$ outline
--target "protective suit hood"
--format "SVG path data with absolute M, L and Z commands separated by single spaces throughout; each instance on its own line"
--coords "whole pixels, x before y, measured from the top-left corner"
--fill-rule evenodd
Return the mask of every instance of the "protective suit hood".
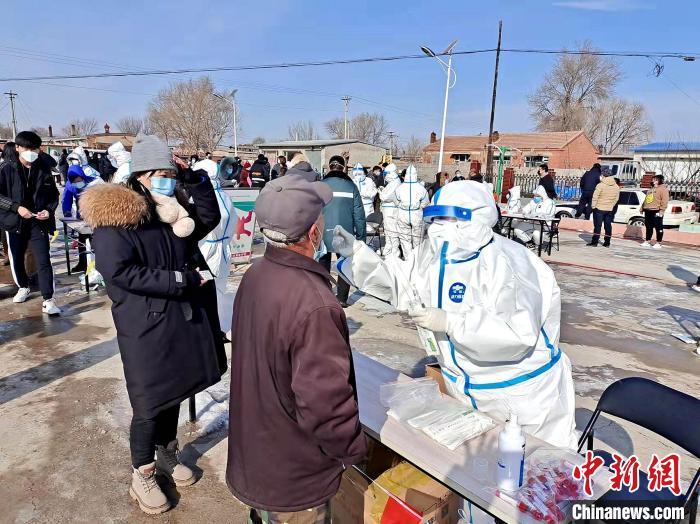
M 520 186 L 513 186 L 508 192 L 508 201 L 515 200 L 519 200 L 521 195 L 521 190 Z
M 458 181 L 446 185 L 436 193 L 430 206 L 425 208 L 424 215 L 426 221 L 431 221 L 427 231 L 428 240 L 436 257 L 439 254 L 455 260 L 465 260 L 477 253 L 493 239 L 493 227 L 499 218 L 493 197 L 482 183 L 471 181 Z
M 213 161 L 209 159 L 205 159 L 197 162 L 192 166 L 192 170 L 197 170 L 201 169 L 205 171 L 213 183 L 218 180 L 218 165 Z
M 109 147 L 107 151 L 110 161 L 114 167 L 118 168 L 127 163 L 131 160 L 131 153 L 126 150 L 124 146 L 121 142 L 116 142 Z
M 539 185 L 533 192 L 533 196 L 541 196 L 543 199 L 543 201 L 549 200 L 549 198 L 545 189 L 543 186 Z
M 413 165 L 409 165 L 406 171 L 405 179 L 405 182 L 417 182 L 418 180 L 418 175 L 417 170 Z
M 71 160 L 78 160 L 80 166 L 84 166 L 88 164 L 87 157 L 84 150 L 82 146 L 77 146 L 79 147 L 74 148 L 68 156 L 67 159 L 70 163 Z
M 398 174 L 396 165 L 393 162 L 387 165 L 384 171 L 385 179 L 386 183 L 399 179 L 399 175 Z
M 353 168 L 352 170 L 352 174 L 353 178 L 359 181 L 363 181 L 366 177 L 363 167 L 361 163 L 357 163 Z

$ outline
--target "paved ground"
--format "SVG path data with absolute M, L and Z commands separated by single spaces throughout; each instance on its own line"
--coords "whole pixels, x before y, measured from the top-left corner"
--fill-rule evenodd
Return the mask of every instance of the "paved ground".
M 127 435 L 129 411 L 108 300 L 102 292 L 85 295 L 73 277 L 66 276 L 58 239 L 56 246 L 57 298 L 66 311 L 60 319 L 45 319 L 40 313 L 41 299 L 35 292 L 27 303 L 13 306 L 10 299 L 15 290 L 6 267 L 0 270 L 0 518 L 0 522 L 245 522 L 245 510 L 228 492 L 223 481 L 226 454 L 225 425 L 228 398 L 227 381 L 198 396 L 199 423 L 193 426 L 182 420 L 180 434 L 188 460 L 203 472 L 198 485 L 169 493 L 178 504 L 171 512 L 156 518 L 144 517 L 126 495 L 130 472 Z M 563 301 L 561 346 L 572 358 L 577 397 L 577 419 L 582 427 L 604 388 L 618 378 L 635 375 L 650 377 L 700 398 L 700 357 L 693 353 L 695 348 L 671 336 L 677 332 L 700 338 L 700 296 L 686 286 L 700 274 L 700 252 L 674 247 L 659 251 L 643 250 L 631 241 L 616 241 L 610 250 L 586 248 L 577 233 L 562 233 L 561 251 L 550 258 L 562 290 Z M 380 302 L 356 293 L 347 314 L 355 349 L 409 374 L 422 376 L 425 359 L 412 323 Z M 656 437 L 643 434 L 626 423 L 605 419 L 598 434 L 603 444 L 625 453 L 663 453 L 671 449 Z M 689 476 L 694 463 L 684 459 L 684 478 Z M 240 278 L 241 270 L 230 278 L 232 290 Z

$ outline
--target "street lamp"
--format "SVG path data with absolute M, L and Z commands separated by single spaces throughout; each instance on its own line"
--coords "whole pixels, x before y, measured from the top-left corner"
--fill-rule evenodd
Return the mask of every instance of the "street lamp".
M 235 98 L 238 89 L 233 89 L 230 94 L 230 99 L 215 93 L 214 92 L 214 96 L 231 104 L 233 108 L 233 127 L 234 149 L 234 156 L 238 156 L 237 147 L 237 120 Z
M 433 51 L 429 47 L 421 46 L 421 51 L 430 57 L 434 58 L 439 62 L 446 72 L 447 76 L 445 91 L 444 105 L 442 123 L 442 128 L 440 140 L 440 148 L 438 164 L 438 172 L 442 172 L 444 149 L 444 141 L 448 103 L 449 89 L 453 87 L 456 83 L 457 76 L 451 66 L 452 60 L 452 52 L 458 41 L 454 40 L 440 55 L 447 55 L 448 59 L 447 63 L 443 60 Z

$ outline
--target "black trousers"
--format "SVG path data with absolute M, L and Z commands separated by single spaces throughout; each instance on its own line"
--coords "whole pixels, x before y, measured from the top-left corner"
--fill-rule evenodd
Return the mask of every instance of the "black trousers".
M 593 213 L 594 228 L 591 243 L 593 244 L 597 244 L 600 238 L 601 226 L 604 226 L 605 234 L 604 245 L 609 245 L 612 234 L 612 222 L 614 215 L 613 211 L 602 211 L 594 208 Z
M 340 302 L 347 302 L 349 295 L 350 285 L 343 279 L 339 276 L 337 280 L 337 296 Z M 331 260 L 334 253 L 328 253 L 320 258 L 320 262 L 330 273 L 331 264 Z M 340 256 L 336 255 L 336 259 Z
M 160 412 L 153 418 L 144 418 L 135 413 L 133 414 L 130 429 L 130 445 L 132 464 L 135 469 L 154 461 L 156 445 L 165 446 L 177 437 L 177 432 L 180 403 Z
M 663 236 L 663 217 L 658 216 L 658 210 L 644 210 L 644 214 L 646 233 L 646 242 L 650 241 L 652 237 L 653 231 L 656 230 L 656 242 L 662 242 Z
M 584 215 L 587 221 L 590 217 L 592 212 L 592 194 L 584 194 L 582 193 L 576 213 L 575 218 L 578 218 L 582 215 Z
M 27 248 L 30 244 L 37 264 L 39 285 L 42 295 L 45 300 L 52 298 L 54 291 L 53 271 L 50 258 L 49 243 L 49 234 L 42 229 L 36 219 L 27 221 L 23 220 L 19 233 L 7 232 L 8 246 L 8 251 L 13 278 L 18 287 L 23 288 L 29 287 L 29 280 L 24 263 Z

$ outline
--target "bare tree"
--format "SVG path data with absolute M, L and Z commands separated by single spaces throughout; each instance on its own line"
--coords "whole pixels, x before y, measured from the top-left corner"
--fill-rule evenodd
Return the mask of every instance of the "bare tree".
M 266 140 L 265 138 L 261 136 L 256 136 L 251 142 L 252 145 L 258 145 L 263 144 L 267 141 Z
M 326 122 L 324 126 L 326 130 L 332 138 L 339 139 L 345 138 L 345 132 L 344 119 L 339 117 Z
M 567 131 L 583 129 L 588 121 L 590 113 L 611 96 L 621 75 L 618 63 L 614 59 L 584 53 L 594 50 L 591 41 L 585 41 L 578 49 L 585 54 L 560 55 L 551 71 L 546 74 L 540 87 L 529 98 L 531 115 L 535 121 L 537 129 L 543 131 Z
M 226 94 L 216 92 L 210 77 L 202 77 L 198 79 L 175 83 L 160 91 L 149 107 L 148 119 L 154 131 L 167 140 L 177 140 L 184 149 L 193 150 L 214 150 L 233 128 L 233 115 L 234 107 L 226 98 Z
M 29 130 L 34 132 L 41 137 L 47 137 L 49 133 L 48 134 L 48 130 L 46 127 L 38 126 L 32 126 Z
M 617 98 L 613 98 L 606 101 L 592 111 L 586 128 L 594 144 L 601 145 L 605 154 L 610 154 L 628 149 L 632 146 L 648 141 L 653 131 L 652 125 L 647 116 L 645 108 L 642 104 L 630 102 Z
M 348 137 L 373 144 L 385 144 L 388 136 L 389 126 L 387 120 L 381 113 L 364 113 L 357 114 L 348 123 Z M 339 117 L 326 122 L 325 127 L 331 137 L 340 139 L 345 137 L 345 124 L 344 119 Z
M 130 116 L 119 119 L 117 122 L 117 127 L 120 132 L 127 134 L 131 134 L 136 135 L 143 129 L 144 121 L 141 117 Z
M 412 135 L 408 141 L 402 149 L 402 158 L 408 161 L 417 162 L 422 158 L 423 151 L 425 144 L 419 139 L 416 136 Z
M 318 133 L 315 131 L 313 122 L 309 120 L 307 121 L 300 121 L 288 126 L 288 138 L 291 140 L 311 140 L 318 139 Z
M 76 136 L 83 136 L 95 133 L 98 127 L 98 123 L 96 118 L 90 117 L 91 118 L 75 119 L 71 120 L 68 125 L 64 126 L 62 130 L 63 135 L 73 136 L 73 126 L 75 126 L 75 130 Z
M 9 139 L 13 138 L 13 130 L 11 124 L 4 123 L 0 123 L 0 138 L 3 139 Z

